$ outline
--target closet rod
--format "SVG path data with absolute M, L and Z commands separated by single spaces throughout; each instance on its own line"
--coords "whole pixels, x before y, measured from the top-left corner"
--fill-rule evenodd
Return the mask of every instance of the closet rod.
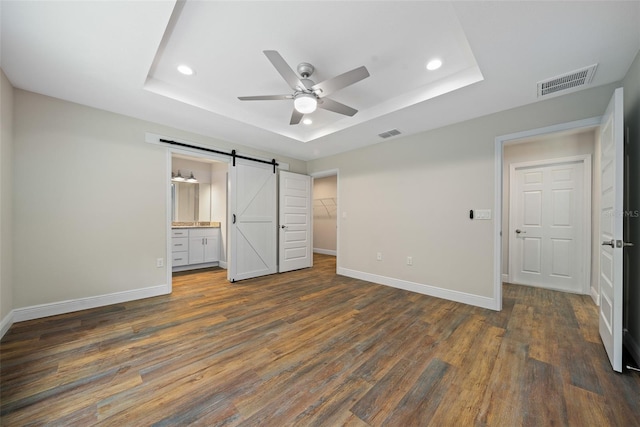
M 194 149 L 224 155 L 229 156 L 233 158 L 233 165 L 235 168 L 235 162 L 236 158 L 267 164 L 273 165 L 273 172 L 276 173 L 276 167 L 279 165 L 274 158 L 270 161 L 250 157 L 236 154 L 236 150 L 234 150 L 230 153 L 218 150 L 201 147 L 188 144 L 165 139 L 160 138 L 159 141 L 165 143 L 172 145 Z

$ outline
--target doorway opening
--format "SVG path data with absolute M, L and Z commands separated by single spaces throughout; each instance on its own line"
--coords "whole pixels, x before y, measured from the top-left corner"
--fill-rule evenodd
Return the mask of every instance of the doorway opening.
M 169 274 L 213 267 L 227 268 L 227 188 L 228 162 L 208 155 L 177 150 L 170 150 L 170 160 L 171 180 L 169 186 L 170 195 L 169 224 Z
M 517 227 L 510 231 L 510 172 L 512 164 L 539 161 L 545 162 L 553 159 L 587 157 L 593 159 L 588 167 L 598 171 L 599 165 L 597 130 L 601 119 L 597 117 L 496 137 L 495 146 L 496 159 L 495 191 L 497 195 L 494 210 L 496 214 L 495 228 L 495 266 L 494 289 L 496 297 L 496 310 L 502 310 L 502 283 L 511 280 L 512 273 L 509 245 L 511 234 L 516 232 Z M 598 276 L 592 272 L 597 268 L 599 246 L 598 248 L 592 240 L 586 253 L 589 263 L 585 264 L 583 277 L 588 281 L 584 288 L 590 290 L 597 305 Z M 583 228 L 583 235 L 587 236 L 587 242 L 598 227 L 599 215 L 591 209 L 586 216 L 586 224 Z M 592 201 L 591 206 L 596 206 L 599 199 L 599 182 L 598 173 L 591 173 L 589 196 Z
M 336 269 L 339 264 L 338 259 L 339 249 L 338 251 L 339 241 L 338 237 L 339 219 L 338 197 L 339 193 L 339 178 L 337 170 L 331 170 L 312 174 L 313 182 L 313 252 L 316 253 L 334 256 L 336 257 Z

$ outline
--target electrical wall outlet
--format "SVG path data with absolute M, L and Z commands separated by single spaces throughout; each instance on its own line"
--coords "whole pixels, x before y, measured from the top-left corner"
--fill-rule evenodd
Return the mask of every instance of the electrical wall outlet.
M 383 260 L 382 259 L 382 253 L 380 252 L 378 252 L 376 258 L 379 261 Z
M 156 265 L 159 268 L 164 267 L 164 259 L 162 258 L 157 258 Z
M 407 265 L 411 266 L 413 265 L 413 261 L 411 256 L 408 256 L 406 262 Z

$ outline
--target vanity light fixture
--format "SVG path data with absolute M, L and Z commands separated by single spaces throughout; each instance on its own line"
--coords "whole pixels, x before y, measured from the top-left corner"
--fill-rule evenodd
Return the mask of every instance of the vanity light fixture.
M 194 177 L 193 172 L 191 172 L 190 177 L 186 179 L 186 181 L 192 183 L 196 183 L 198 182 L 196 178 Z
M 179 169 L 177 175 L 172 172 L 172 177 L 171 179 L 172 181 L 183 182 L 185 181 L 185 179 L 181 174 L 180 170 Z

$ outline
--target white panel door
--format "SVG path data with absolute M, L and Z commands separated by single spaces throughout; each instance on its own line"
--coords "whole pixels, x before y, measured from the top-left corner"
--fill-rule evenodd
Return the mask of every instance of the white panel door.
M 623 292 L 623 210 L 624 162 L 623 135 L 623 95 L 622 88 L 618 88 L 615 92 L 603 117 L 600 130 L 601 148 L 601 198 L 600 213 L 601 217 L 600 232 L 601 241 L 599 285 L 600 289 L 599 332 L 614 371 L 622 372 Z
M 584 165 L 582 160 L 535 166 L 515 167 L 512 174 L 510 237 L 511 280 L 516 283 L 576 293 L 586 293 L 588 289 L 585 272 L 584 229 Z
M 230 168 L 229 179 L 229 243 L 228 280 L 234 281 L 276 273 L 277 269 L 277 211 L 276 176 L 271 165 L 236 159 L 236 165 Z
M 311 267 L 313 262 L 312 247 L 311 218 L 311 177 L 284 171 L 280 171 L 279 180 L 279 273 L 304 268 Z

